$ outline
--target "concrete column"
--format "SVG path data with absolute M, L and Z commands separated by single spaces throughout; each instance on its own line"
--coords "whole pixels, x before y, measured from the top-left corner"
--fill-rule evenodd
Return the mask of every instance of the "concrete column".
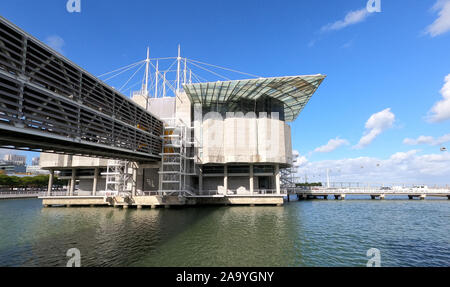
M 202 170 L 200 170 L 199 177 L 199 194 L 203 194 L 203 175 Z
M 95 168 L 94 175 L 93 183 L 93 187 L 92 196 L 96 196 L 97 190 L 98 181 L 99 173 L 99 168 Z
M 137 168 L 135 164 L 132 164 L 132 197 L 134 197 L 136 196 L 137 188 Z
M 66 196 L 69 196 L 70 192 L 71 180 L 70 178 L 68 181 L 67 187 Z
M 47 196 L 51 196 L 52 189 L 54 180 L 54 170 L 51 170 L 50 173 L 48 187 Z
M 162 163 L 161 166 L 159 170 L 160 172 L 159 176 L 159 180 L 158 187 L 159 185 L 158 191 L 161 192 L 162 192 L 163 188 L 163 173 L 162 175 L 163 170 Z
M 276 192 L 278 195 L 281 194 L 281 184 L 280 179 L 281 181 L 280 167 L 278 163 L 275 167 L 275 176 L 276 188 Z
M 225 195 L 228 195 L 228 168 L 226 164 L 224 167 L 224 183 Z
M 253 195 L 254 193 L 254 165 L 250 165 L 250 185 L 249 183 L 250 189 L 250 194 Z
M 72 169 L 72 175 L 70 183 L 69 196 L 73 196 L 74 194 L 76 179 L 76 169 Z

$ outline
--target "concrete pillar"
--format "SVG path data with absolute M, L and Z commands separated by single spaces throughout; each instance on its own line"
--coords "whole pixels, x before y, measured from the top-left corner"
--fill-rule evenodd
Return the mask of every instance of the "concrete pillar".
M 95 168 L 94 175 L 93 185 L 92 196 L 96 196 L 97 190 L 98 181 L 99 173 L 99 168 Z
M 385 200 L 386 196 L 385 194 L 381 194 L 380 196 L 380 200 Z
M 68 181 L 66 195 L 67 196 L 71 195 L 70 194 L 71 179 L 69 179 Z
M 134 197 L 136 196 L 137 188 L 137 168 L 136 164 L 132 164 L 132 197 Z
M 280 166 L 278 163 L 275 167 L 275 176 L 276 188 L 276 192 L 279 196 L 281 193 L 281 181 Z
M 72 175 L 70 183 L 69 196 L 74 196 L 75 185 L 76 181 L 76 169 L 72 169 Z
M 424 194 L 420 196 L 420 200 L 425 200 L 427 196 L 425 195 L 427 194 Z
M 224 167 L 224 183 L 225 195 L 228 195 L 228 168 L 226 164 Z
M 249 184 L 250 188 L 250 194 L 253 195 L 254 193 L 254 165 L 250 165 L 250 176 L 249 180 L 250 186 Z
M 52 189 L 54 180 L 54 170 L 51 170 L 50 173 L 48 187 L 47 196 L 51 196 Z
M 202 170 L 200 170 L 199 177 L 199 194 L 203 194 L 203 175 Z

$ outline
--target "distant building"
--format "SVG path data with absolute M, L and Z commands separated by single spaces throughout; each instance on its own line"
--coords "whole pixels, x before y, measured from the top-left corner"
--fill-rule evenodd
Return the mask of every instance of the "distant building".
M 47 175 L 51 173 L 47 170 L 45 170 L 41 169 L 39 165 L 35 165 L 31 166 L 27 166 L 26 169 L 26 173 L 32 175 Z
M 39 166 L 40 162 L 40 157 L 36 157 L 32 158 L 32 166 Z
M 12 165 L 21 166 L 25 166 L 26 164 L 27 157 L 22 155 L 8 154 L 4 156 L 4 161 L 9 164 Z
M 26 173 L 27 169 L 25 165 L 13 165 L 5 163 L 1 164 L 0 165 L 0 172 L 1 170 L 4 174 L 11 175 L 18 174 L 22 173 L 22 174 Z

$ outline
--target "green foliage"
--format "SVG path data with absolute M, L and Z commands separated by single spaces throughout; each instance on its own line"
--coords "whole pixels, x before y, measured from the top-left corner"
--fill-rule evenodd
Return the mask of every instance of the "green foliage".
M 17 188 L 42 188 L 47 186 L 49 179 L 49 175 L 40 175 L 32 177 L 23 177 L 9 176 L 0 174 L 0 187 Z M 60 180 L 55 177 L 54 185 L 58 186 L 62 186 L 67 184 L 67 180 Z

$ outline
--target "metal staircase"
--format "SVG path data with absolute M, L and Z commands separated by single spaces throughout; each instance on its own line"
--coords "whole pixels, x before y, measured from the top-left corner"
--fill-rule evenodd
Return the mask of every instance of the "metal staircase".
M 189 175 L 196 175 L 196 169 L 193 152 L 194 143 L 192 134 L 193 128 L 189 127 L 180 120 L 171 119 L 164 120 L 164 132 L 161 137 L 163 141 L 163 146 L 161 155 L 162 161 L 161 169 L 159 173 L 160 177 L 160 193 L 167 195 L 172 195 L 177 194 L 183 196 L 193 196 L 195 195 L 189 185 L 186 181 Z
M 128 184 L 131 179 L 132 181 L 132 173 L 129 172 L 131 163 L 127 161 L 115 160 L 108 160 L 107 172 L 101 175 L 106 175 L 106 193 L 109 195 L 127 195 L 131 194 L 131 190 Z
M 284 188 L 295 188 L 296 186 L 296 175 L 298 171 L 298 161 L 299 155 L 297 154 L 293 154 L 293 159 L 292 166 L 281 170 L 281 187 Z

